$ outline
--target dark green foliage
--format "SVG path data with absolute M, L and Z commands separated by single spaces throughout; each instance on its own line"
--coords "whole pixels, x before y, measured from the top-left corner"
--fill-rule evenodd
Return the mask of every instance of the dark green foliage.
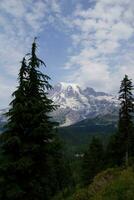
M 123 134 L 127 137 L 128 137 L 127 134 L 129 130 L 130 128 L 131 130 L 132 125 L 132 121 L 133 105 L 133 98 L 132 93 L 133 87 L 131 79 L 128 79 L 128 77 L 126 74 L 125 76 L 121 83 L 119 94 L 120 105 L 119 118 L 119 132 L 125 133 Z
M 124 146 L 123 146 L 118 134 L 113 134 L 115 135 L 112 135 L 107 146 L 105 158 L 107 167 L 120 166 L 125 162 L 124 157 L 124 155 L 122 155 L 122 151 L 123 152 L 121 148 L 123 147 L 124 150 Z
M 119 94 L 119 100 L 121 101 L 120 105 L 119 118 L 118 132 L 120 139 L 122 143 L 122 147 L 124 145 L 124 149 L 122 148 L 122 152 L 123 152 L 125 156 L 126 153 L 126 165 L 128 162 L 128 156 L 131 155 L 131 147 L 130 149 L 131 143 L 131 138 L 133 130 L 133 124 L 132 120 L 133 110 L 133 98 L 132 93 L 133 87 L 132 82 L 128 77 L 126 74 L 123 80 L 122 80 L 120 89 Z
M 58 191 L 64 188 L 68 183 L 69 178 L 66 174 L 67 167 L 63 160 L 63 150 L 55 135 L 55 128 L 57 123 L 53 122 L 49 115 L 56 107 L 51 100 L 47 97 L 48 91 L 52 87 L 48 82 L 50 78 L 39 70 L 40 65 L 45 65 L 43 61 L 36 56 L 36 42 L 34 41 L 32 45 L 32 50 L 27 61 L 24 58 L 22 62 L 18 80 L 19 81 L 19 85 L 17 89 L 13 94 L 14 98 L 10 105 L 9 111 L 7 114 L 8 118 L 8 122 L 5 130 L 1 136 L 0 141 L 1 152 L 0 157 L 0 200 L 47 200 Z M 64 175 L 66 179 L 63 178 Z
M 122 80 L 119 93 L 120 107 L 119 113 L 118 132 L 113 136 L 112 136 L 108 145 L 107 152 L 106 151 L 107 155 L 108 163 L 111 165 L 117 165 L 119 166 L 125 163 L 128 165 L 129 159 L 130 157 L 134 156 L 134 144 L 133 146 L 134 139 L 133 120 L 133 98 L 132 91 L 133 89 L 132 82 L 128 77 L 126 74 L 123 80 Z
M 83 159 L 82 169 L 83 175 L 83 181 L 85 185 L 86 183 L 86 185 L 90 183 L 95 175 L 103 169 L 104 165 L 104 155 L 103 146 L 101 142 L 98 138 L 93 137 L 93 138 L 89 146 L 89 149 L 85 153 Z
M 119 168 L 110 168 L 104 171 L 103 171 L 96 175 L 93 181 L 90 185 L 83 188 L 77 188 L 75 192 L 72 194 L 71 194 L 66 198 L 65 198 L 58 196 L 58 198 L 53 199 L 56 200 L 133 200 L 134 194 L 134 172 L 132 168 L 130 168 L 123 170 Z

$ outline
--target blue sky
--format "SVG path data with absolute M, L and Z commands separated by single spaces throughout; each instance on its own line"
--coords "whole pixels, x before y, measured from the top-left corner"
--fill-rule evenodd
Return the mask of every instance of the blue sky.
M 119 90 L 120 80 L 123 78 L 124 74 L 128 74 L 133 80 L 134 76 L 134 1 L 130 0 L 37 0 L 2 0 L 0 3 L 0 82 L 0 107 L 6 107 L 11 99 L 11 95 L 17 85 L 17 76 L 20 66 L 20 62 L 23 56 L 30 51 L 32 41 L 36 35 L 38 38 L 38 54 L 47 63 L 47 68 L 42 70 L 46 73 L 50 75 L 53 84 L 61 81 L 77 83 L 83 87 L 88 86 L 95 88 L 97 90 L 105 91 L 111 93 L 115 93 Z

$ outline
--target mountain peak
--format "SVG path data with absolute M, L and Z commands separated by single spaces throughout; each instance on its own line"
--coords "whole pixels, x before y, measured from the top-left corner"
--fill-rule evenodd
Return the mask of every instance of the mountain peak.
M 93 118 L 101 114 L 106 114 L 112 111 L 113 109 L 113 113 L 116 109 L 117 110 L 118 105 L 117 107 L 118 102 L 116 98 L 103 92 L 96 92 L 93 88 L 87 87 L 86 89 L 82 89 L 79 85 L 80 84 L 60 82 L 62 83 L 60 83 L 56 84 L 53 89 L 50 93 L 50 98 L 54 101 L 56 105 L 60 105 L 57 111 L 55 111 L 55 116 L 59 118 L 61 123 L 66 126 L 77 122 L 87 118 Z

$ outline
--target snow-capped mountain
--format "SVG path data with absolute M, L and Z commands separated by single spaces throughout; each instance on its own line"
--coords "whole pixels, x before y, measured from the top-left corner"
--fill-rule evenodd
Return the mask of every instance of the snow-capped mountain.
M 61 82 L 54 86 L 53 91 L 52 89 L 49 95 L 49 96 L 55 103 L 55 104 L 59 106 L 57 110 L 53 113 L 56 119 L 58 119 L 62 125 L 63 126 L 67 126 L 75 123 L 87 118 L 93 118 L 97 116 L 103 116 L 109 114 L 116 115 L 118 110 L 119 104 L 118 99 L 115 97 L 106 93 L 102 92 L 97 92 L 92 88 L 88 87 L 84 89 L 82 89 L 79 85 L 70 83 L 65 83 Z
M 103 119 L 105 115 L 110 117 L 110 118 L 118 114 L 119 102 L 117 98 L 113 96 L 103 92 L 97 92 L 92 88 L 88 87 L 84 89 L 79 86 L 78 84 L 70 83 L 65 83 L 61 82 L 61 83 L 56 84 L 53 88 L 49 93 L 49 98 L 51 98 L 58 107 L 58 109 L 52 113 L 52 115 L 56 120 L 60 122 L 61 126 L 68 126 L 76 123 L 85 119 L 89 119 L 98 117 Z M 0 112 L 0 124 L 4 124 L 7 120 L 6 116 L 3 114 L 7 112 L 9 108 L 5 109 L 1 109 Z

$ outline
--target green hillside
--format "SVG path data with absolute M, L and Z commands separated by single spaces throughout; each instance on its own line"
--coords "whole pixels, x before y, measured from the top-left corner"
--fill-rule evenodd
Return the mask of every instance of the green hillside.
M 98 174 L 94 179 L 92 184 L 84 188 L 78 188 L 70 197 L 66 198 L 65 199 L 64 194 L 61 194 L 53 199 L 56 200 L 134 200 L 134 170 L 133 168 L 123 169 L 117 168 L 113 168 L 115 169 L 108 169 Z

